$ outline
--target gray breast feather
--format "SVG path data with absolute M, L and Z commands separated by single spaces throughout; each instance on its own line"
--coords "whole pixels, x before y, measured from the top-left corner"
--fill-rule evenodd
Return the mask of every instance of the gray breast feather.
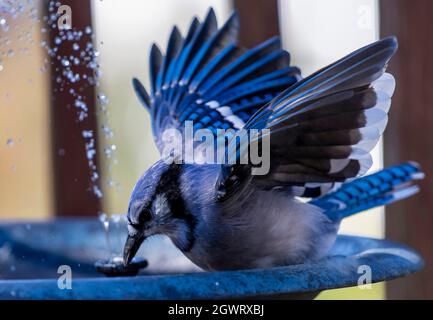
M 338 226 L 327 218 L 318 207 L 297 200 L 285 192 L 266 191 L 251 189 L 245 193 L 243 198 L 221 204 L 215 201 L 209 202 L 209 196 L 194 195 L 195 203 L 191 208 L 200 220 L 195 232 L 196 238 L 194 248 L 186 255 L 194 262 L 202 268 L 208 270 L 220 270 L 271 267 L 299 263 L 322 258 L 332 245 L 335 240 Z M 194 192 L 194 186 L 189 186 L 189 192 Z M 204 192 L 211 192 L 209 185 Z M 207 176 L 208 181 L 212 181 L 211 176 Z M 206 180 L 202 180 L 204 185 L 207 185 Z M 200 199 L 205 199 L 206 203 Z

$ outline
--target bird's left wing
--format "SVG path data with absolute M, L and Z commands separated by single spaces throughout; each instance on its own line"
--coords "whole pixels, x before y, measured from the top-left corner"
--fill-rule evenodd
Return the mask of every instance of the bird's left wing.
M 397 48 L 396 38 L 389 37 L 360 49 L 293 85 L 254 115 L 246 124 L 245 129 L 265 129 L 269 131 L 258 136 L 253 143 L 263 141 L 263 137 L 270 137 L 270 171 L 264 175 L 252 175 L 252 164 L 237 164 L 224 166 L 217 187 L 223 200 L 251 183 L 264 188 L 290 188 L 295 195 L 307 197 L 318 197 L 329 191 L 336 184 L 365 174 L 372 164 L 370 152 L 379 140 L 387 124 L 387 116 L 395 86 L 394 78 L 385 72 L 388 63 Z M 243 158 L 247 149 L 231 148 L 237 152 L 236 158 Z M 238 143 L 232 140 L 231 144 Z
M 202 24 L 194 17 L 185 39 L 180 35 L 178 28 L 173 28 L 164 57 L 156 45 L 152 46 L 150 56 L 150 76 L 151 90 L 149 95 L 142 84 L 137 79 L 133 79 L 133 86 L 141 102 L 151 114 L 153 136 L 161 153 L 165 145 L 162 138 L 164 130 L 173 128 L 182 129 L 186 121 L 192 121 L 194 129 L 209 128 L 215 133 L 217 129 L 240 129 L 258 109 L 274 98 L 286 88 L 300 79 L 300 70 L 290 66 L 290 55 L 282 49 L 278 38 L 271 39 L 250 50 L 246 50 L 238 46 L 239 20 L 235 12 L 219 30 L 214 12 L 211 8 Z

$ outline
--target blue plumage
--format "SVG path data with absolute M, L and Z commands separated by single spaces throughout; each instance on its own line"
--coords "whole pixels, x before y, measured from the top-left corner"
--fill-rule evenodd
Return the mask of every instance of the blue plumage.
M 161 137 L 164 130 L 171 128 L 181 128 L 186 121 L 195 121 L 195 129 L 204 128 L 215 129 L 239 129 L 262 106 L 270 101 L 286 88 L 295 83 L 301 78 L 299 69 L 290 65 L 290 55 L 282 49 L 280 39 L 275 37 L 247 51 L 236 44 L 239 31 L 239 18 L 235 12 L 218 31 L 215 14 L 211 8 L 202 24 L 195 17 L 184 40 L 175 26 L 169 39 L 165 55 L 163 55 L 156 45 L 152 46 L 150 54 L 150 74 L 151 92 L 150 97 L 138 80 L 134 79 L 133 84 L 140 101 L 151 112 L 153 133 L 159 148 L 161 149 Z M 233 117 L 224 116 L 216 110 L 208 107 L 206 103 L 217 103 L 219 107 L 230 107 Z
M 411 196 L 419 191 L 418 186 L 410 184 L 415 180 L 423 179 L 424 175 L 416 163 L 406 163 L 398 166 L 391 167 L 368 176 L 344 184 L 336 191 L 314 200 L 311 203 L 323 209 L 326 215 L 334 221 L 339 221 L 354 214 L 376 207 L 386 205 Z
M 139 179 L 132 193 L 128 211 L 128 239 L 125 245 L 124 260 L 128 263 L 146 238 L 156 234 L 165 234 L 192 261 L 205 270 L 222 270 L 271 267 L 299 263 L 324 258 L 333 245 L 341 220 L 351 215 L 374 207 L 388 204 L 412 195 L 419 189 L 410 182 L 422 178 L 423 174 L 415 163 L 408 163 L 361 178 L 372 166 L 370 151 L 375 147 L 386 127 L 395 83 L 393 76 L 385 73 L 388 63 L 398 48 L 395 37 L 385 38 L 360 49 L 302 80 L 299 68 L 291 65 L 289 53 L 282 49 L 279 38 L 272 38 L 250 50 L 238 46 L 239 21 L 236 13 L 218 30 L 215 13 L 211 9 L 202 23 L 194 18 L 185 38 L 174 27 L 164 54 L 153 44 L 150 54 L 150 95 L 138 80 L 133 79 L 133 85 L 140 101 L 151 114 L 152 128 L 156 143 L 162 154 L 166 143 L 162 138 L 166 129 L 185 129 L 185 122 L 193 122 L 193 130 L 210 129 L 215 135 L 218 129 L 232 129 L 228 137 L 229 148 L 224 155 L 239 161 L 225 164 L 169 163 L 160 160 Z M 254 174 L 254 163 L 240 163 L 254 142 L 262 142 L 266 136 L 270 138 L 269 170 L 261 175 Z M 239 149 L 236 133 L 240 130 L 267 129 Z M 299 201 L 298 197 L 313 198 L 310 202 Z M 226 138 L 218 135 L 217 144 Z

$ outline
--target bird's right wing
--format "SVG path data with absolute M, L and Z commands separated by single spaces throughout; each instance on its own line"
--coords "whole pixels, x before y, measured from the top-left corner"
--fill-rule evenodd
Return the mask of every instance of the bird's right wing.
M 270 137 L 270 172 L 265 175 L 252 175 L 252 165 L 233 164 L 224 167 L 217 186 L 222 199 L 226 199 L 243 187 L 251 183 L 266 189 L 277 188 L 291 188 L 297 196 L 318 197 L 329 191 L 335 184 L 365 174 L 372 164 L 370 152 L 378 142 L 387 124 L 387 116 L 395 86 L 394 78 L 385 72 L 387 65 L 397 48 L 396 38 L 389 37 L 362 48 L 295 84 L 255 114 L 246 124 L 245 129 L 268 129 Z M 259 143 L 267 135 L 262 134 L 256 139 Z M 246 156 L 240 152 L 238 158 Z

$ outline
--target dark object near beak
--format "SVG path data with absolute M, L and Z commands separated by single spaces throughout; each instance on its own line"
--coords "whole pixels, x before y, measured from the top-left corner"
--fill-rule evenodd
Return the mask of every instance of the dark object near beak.
M 141 269 L 147 268 L 148 263 L 145 259 L 135 258 L 127 265 L 124 265 L 122 257 L 116 257 L 109 260 L 100 260 L 95 263 L 96 270 L 104 274 L 108 277 L 118 277 L 135 276 L 139 273 Z
M 123 259 L 125 266 L 130 264 L 131 261 L 135 256 L 140 247 L 144 240 L 145 239 L 143 235 L 134 236 L 134 237 L 128 235 L 124 248 L 123 257 Z

